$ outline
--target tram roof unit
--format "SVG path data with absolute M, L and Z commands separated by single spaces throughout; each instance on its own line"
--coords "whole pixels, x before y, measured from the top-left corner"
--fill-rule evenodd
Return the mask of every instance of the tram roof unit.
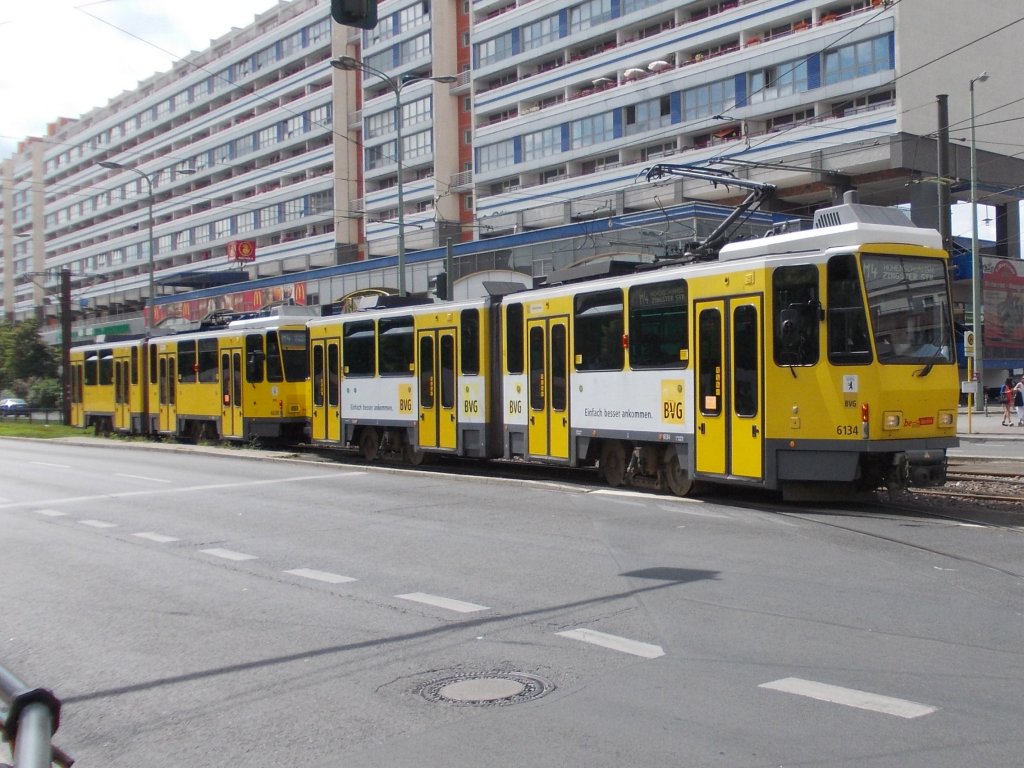
M 847 202 L 840 205 L 819 210 L 815 213 L 814 224 L 811 229 L 728 244 L 719 253 L 719 261 L 808 252 L 817 252 L 840 248 L 853 248 L 867 243 L 915 245 L 935 249 L 942 249 L 941 235 L 934 229 L 917 227 L 906 213 L 898 209 Z

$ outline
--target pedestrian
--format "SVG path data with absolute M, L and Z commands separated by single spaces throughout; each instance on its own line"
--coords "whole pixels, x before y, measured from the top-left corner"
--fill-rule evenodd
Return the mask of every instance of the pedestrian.
M 1014 403 L 1016 410 L 1018 421 L 1018 426 L 1024 427 L 1024 374 L 1014 387 Z
M 1012 377 L 1007 377 L 1000 391 L 1000 399 L 1003 405 L 1004 412 L 1002 426 L 1012 426 L 1014 398 L 1014 383 Z

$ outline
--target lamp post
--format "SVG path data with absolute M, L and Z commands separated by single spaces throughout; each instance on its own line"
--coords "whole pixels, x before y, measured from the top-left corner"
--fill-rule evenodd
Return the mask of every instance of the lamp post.
M 406 296 L 405 270 L 405 236 L 403 182 L 403 144 L 401 91 L 404 86 L 414 82 L 427 80 L 439 83 L 453 83 L 457 81 L 457 77 L 451 75 L 430 77 L 411 75 L 401 76 L 397 79 L 370 65 L 349 56 L 343 56 L 331 60 L 331 66 L 339 70 L 348 71 L 358 70 L 381 79 L 395 95 L 395 107 L 397 183 L 398 213 L 397 217 L 398 231 L 398 291 L 400 296 Z
M 151 334 L 153 326 L 155 303 L 155 262 L 153 229 L 154 225 L 153 210 L 153 185 L 151 175 L 137 168 L 114 161 L 99 161 L 99 165 L 105 169 L 131 171 L 144 179 L 147 185 L 148 193 L 147 197 L 148 219 L 148 306 L 145 321 L 145 330 L 147 337 Z
M 148 305 L 145 328 L 146 336 L 151 335 L 154 322 L 155 300 L 155 244 L 153 232 L 154 227 L 153 206 L 154 201 L 153 186 L 153 177 L 158 175 L 160 170 L 153 174 L 149 174 L 135 167 L 114 161 L 99 161 L 98 165 L 104 168 L 112 170 L 123 170 L 135 173 L 145 180 L 147 185 L 148 231 Z M 197 171 L 193 168 L 177 168 L 176 173 L 183 175 L 191 175 Z
M 985 405 L 983 349 L 983 318 L 984 314 L 983 295 L 983 273 L 982 262 L 979 249 L 977 201 L 977 179 L 975 121 L 975 82 L 985 82 L 989 77 L 986 71 L 969 80 L 970 106 L 970 162 L 971 180 L 970 187 L 972 230 L 972 326 L 974 333 L 974 369 L 977 382 L 976 409 L 979 413 L 984 411 Z

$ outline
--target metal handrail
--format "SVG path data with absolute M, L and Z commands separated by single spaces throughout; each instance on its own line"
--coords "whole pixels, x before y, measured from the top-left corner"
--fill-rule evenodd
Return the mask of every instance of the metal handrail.
M 0 706 L 4 707 L 0 715 L 0 735 L 6 741 L 13 745 L 14 768 L 48 768 L 54 763 L 69 768 L 75 760 L 51 743 L 52 734 L 58 729 L 61 704 L 58 698 L 48 689 L 29 687 L 4 667 L 0 666 Z

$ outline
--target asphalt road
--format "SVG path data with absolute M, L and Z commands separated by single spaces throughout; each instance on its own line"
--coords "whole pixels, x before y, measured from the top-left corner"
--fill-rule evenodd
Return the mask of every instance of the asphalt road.
M 239 451 L 180 452 L 0 439 L 0 579 L 4 590 L 0 661 L 28 683 L 52 688 L 65 703 L 57 742 L 85 766 L 482 766 L 858 766 L 1008 766 L 1024 764 L 1024 702 L 1022 529 L 959 524 L 949 519 L 808 507 L 745 509 L 724 500 L 689 501 L 630 492 L 251 458 Z

